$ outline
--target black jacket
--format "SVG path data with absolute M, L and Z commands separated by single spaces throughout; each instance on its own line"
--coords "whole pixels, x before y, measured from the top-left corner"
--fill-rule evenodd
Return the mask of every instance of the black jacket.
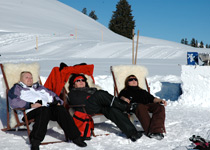
M 85 105 L 87 99 L 96 92 L 97 89 L 95 88 L 83 87 L 85 88 L 75 88 L 71 89 L 71 90 L 68 94 L 68 101 L 69 105 Z M 74 110 L 82 111 L 82 108 L 77 108 Z
M 144 104 L 153 103 L 154 99 L 154 96 L 152 95 L 148 92 L 147 91 L 140 88 L 136 86 L 136 87 L 129 86 L 127 89 L 123 89 L 120 93 L 119 95 L 119 99 L 122 95 L 123 96 L 131 100 L 131 103 L 135 103 L 133 102 Z

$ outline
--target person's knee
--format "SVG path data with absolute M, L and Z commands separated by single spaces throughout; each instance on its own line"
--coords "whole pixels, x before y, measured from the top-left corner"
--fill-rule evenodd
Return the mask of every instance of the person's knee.
M 159 105 L 158 103 L 157 110 L 159 112 L 165 113 L 165 107 L 163 105 Z
M 138 103 L 138 107 L 143 108 L 146 106 L 144 104 Z
M 144 104 L 138 103 L 137 108 L 137 110 L 147 110 L 147 108 Z

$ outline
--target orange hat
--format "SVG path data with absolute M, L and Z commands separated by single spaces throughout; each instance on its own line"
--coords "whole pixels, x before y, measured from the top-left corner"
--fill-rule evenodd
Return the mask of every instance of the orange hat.
M 81 76 L 76 77 L 73 81 L 74 84 L 77 80 L 81 79 L 85 79 Z

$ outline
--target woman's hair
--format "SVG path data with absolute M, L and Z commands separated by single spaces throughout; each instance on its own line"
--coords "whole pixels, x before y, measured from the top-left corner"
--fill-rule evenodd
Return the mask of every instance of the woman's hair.
M 69 80 L 69 92 L 73 87 L 74 89 L 74 79 L 77 77 L 82 76 L 84 78 L 85 82 L 85 87 L 89 87 L 88 82 L 87 84 L 87 79 L 84 74 L 72 74 Z
M 129 86 L 129 80 L 132 76 L 132 78 L 136 78 L 137 80 L 137 87 L 139 87 L 140 89 L 137 77 L 134 75 L 130 75 L 126 77 L 124 84 L 124 89 L 127 89 Z

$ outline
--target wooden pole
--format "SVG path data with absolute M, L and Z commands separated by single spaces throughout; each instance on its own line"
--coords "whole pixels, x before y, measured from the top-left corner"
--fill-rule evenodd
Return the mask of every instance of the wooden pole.
M 139 35 L 139 31 L 138 29 L 137 40 L 136 47 L 135 60 L 135 64 L 136 66 L 137 57 L 138 45 Z
M 103 40 L 103 30 L 101 30 L 102 36 L 102 42 Z
M 38 50 L 38 37 L 36 35 L 36 50 Z
M 77 41 L 77 28 L 75 28 L 75 38 Z
M 134 64 L 134 28 L 132 31 L 132 64 Z

